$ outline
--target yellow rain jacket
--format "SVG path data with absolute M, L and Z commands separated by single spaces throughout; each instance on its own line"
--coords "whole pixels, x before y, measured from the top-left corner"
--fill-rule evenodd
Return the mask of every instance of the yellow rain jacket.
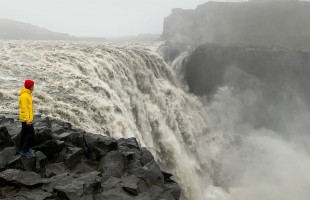
M 20 90 L 19 105 L 20 110 L 19 114 L 19 118 L 21 122 L 28 122 L 28 123 L 32 122 L 34 117 L 33 104 L 32 97 L 32 93 L 29 89 L 23 88 Z

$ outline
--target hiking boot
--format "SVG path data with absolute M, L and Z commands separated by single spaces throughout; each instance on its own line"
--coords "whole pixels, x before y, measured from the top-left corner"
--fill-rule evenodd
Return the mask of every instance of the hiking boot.
M 33 157 L 34 156 L 31 149 L 30 149 L 26 151 L 21 151 L 20 155 L 26 157 Z

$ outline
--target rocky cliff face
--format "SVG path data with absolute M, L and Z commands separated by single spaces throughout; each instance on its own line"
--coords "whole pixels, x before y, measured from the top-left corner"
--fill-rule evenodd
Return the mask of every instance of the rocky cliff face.
M 250 47 L 240 46 L 202 45 L 195 50 L 188 58 L 185 65 L 185 78 L 188 84 L 190 91 L 198 95 L 206 95 L 211 98 L 220 88 L 227 87 L 233 89 L 233 94 L 245 97 L 249 99 L 243 99 L 244 103 L 252 102 L 251 107 L 246 110 L 249 116 L 244 120 L 248 121 L 251 120 L 251 116 L 256 116 L 255 120 L 249 122 L 257 126 L 262 126 L 270 128 L 278 128 L 285 127 L 278 122 L 285 117 L 281 113 L 292 113 L 310 109 L 310 93 L 308 88 L 310 83 L 310 53 L 305 51 L 300 51 L 273 49 L 262 47 L 248 46 Z
M 310 25 L 308 22 L 310 15 L 310 2 L 295 1 L 275 2 L 255 1 L 253 2 L 236 2 L 232 3 L 214 2 L 209 2 L 200 6 L 195 10 L 190 10 L 174 9 L 171 15 L 165 18 L 162 38 L 168 41 L 176 42 L 195 43 L 214 43 L 229 44 L 236 43 L 243 44 L 266 45 L 272 45 L 296 48 L 310 48 Z
M 20 127 L 20 122 L 16 121 L 12 118 L 7 118 L 0 115 L 0 199 L 32 199 L 36 200 L 53 199 L 70 199 L 72 200 L 97 199 L 155 200 L 159 199 L 172 200 L 180 199 L 180 189 L 177 183 L 170 179 L 172 175 L 161 171 L 150 152 L 145 148 L 140 148 L 135 138 L 124 138 L 117 140 L 105 136 L 87 133 L 83 131 L 71 128 L 71 124 L 48 118 L 44 118 L 37 117 L 35 121 L 35 145 L 33 149 L 35 152 L 35 157 L 31 158 L 22 157 L 16 154 L 16 146 L 18 142 Z

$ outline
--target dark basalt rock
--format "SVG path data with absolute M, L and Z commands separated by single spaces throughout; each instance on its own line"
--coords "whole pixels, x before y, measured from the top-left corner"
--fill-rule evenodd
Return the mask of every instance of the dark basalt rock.
M 118 149 L 117 148 L 117 143 L 115 139 L 111 138 L 110 138 L 106 136 L 95 134 L 86 133 L 85 135 L 84 133 L 84 140 L 87 150 L 87 155 L 93 160 L 100 160 L 101 157 L 110 151 Z
M 124 162 L 123 155 L 119 152 L 115 151 L 111 151 L 113 152 L 110 152 L 105 156 L 102 158 L 99 165 L 100 165 L 100 170 L 103 174 L 103 178 L 107 178 L 111 176 L 118 178 L 119 178 L 123 175 L 124 171 Z
M 19 155 L 15 155 L 17 156 L 13 156 L 11 160 L 8 161 L 8 167 L 14 169 L 18 169 L 28 171 L 35 171 L 36 160 L 35 157 L 27 158 L 28 157 L 23 157 Z
M 150 194 L 145 192 L 140 194 L 134 199 L 137 200 L 148 200 L 152 199 Z
M 6 148 L 0 152 L 0 170 L 3 169 L 5 169 L 8 163 L 12 158 L 15 155 L 16 151 L 14 147 L 8 147 Z
M 40 151 L 46 155 L 46 156 L 50 158 L 54 156 L 56 154 L 60 152 L 65 146 L 65 142 L 63 141 L 53 139 L 46 141 L 46 142 L 39 145 L 33 148 L 34 150 L 39 151 Z
M 57 187 L 64 186 L 71 183 L 74 179 L 73 177 L 69 175 L 69 173 L 65 172 L 67 173 L 59 174 L 48 179 L 48 182 L 42 186 L 42 188 L 44 191 L 53 192 L 53 188 Z
M 99 165 L 95 163 L 92 163 L 82 160 L 81 163 L 79 163 L 75 166 L 74 167 L 71 171 L 73 174 L 78 174 L 76 175 L 83 174 L 91 172 L 96 171 L 96 165 Z
M 109 190 L 114 188 L 119 187 L 119 185 L 121 181 L 121 179 L 120 178 L 116 178 L 111 176 L 109 179 L 105 180 L 102 181 L 105 181 L 101 183 L 101 187 L 103 191 Z
M 101 186 L 101 182 L 102 178 L 101 176 L 101 172 L 95 171 L 92 172 L 80 175 L 77 179 L 78 181 L 82 181 L 84 184 L 83 191 L 84 189 L 84 194 L 90 194 L 94 193 L 99 190 Z
M 45 192 L 39 189 L 21 189 L 20 191 L 16 193 L 15 191 L 10 193 L 6 194 L 6 200 L 45 200 L 52 196 L 52 194 L 47 192 Z
M 71 130 L 72 126 L 70 123 L 65 122 L 58 120 L 54 120 L 54 119 L 50 121 L 51 128 L 53 133 L 60 134 L 61 134 L 67 131 L 67 130 Z
M 136 176 L 132 175 L 131 176 L 123 177 L 123 178 L 120 184 L 124 190 L 125 191 L 130 194 L 136 196 L 137 196 L 139 192 L 138 191 L 138 184 L 139 180 Z
M 175 199 L 179 199 L 181 194 L 181 191 L 179 185 L 175 182 L 172 182 L 165 184 L 165 188 L 166 194 L 172 196 L 174 200 Z
M 64 158 L 65 164 L 68 169 L 71 169 L 78 164 L 81 160 L 84 152 L 83 153 L 83 149 L 76 147 L 67 147 L 67 153 Z
M 130 195 L 126 192 L 120 187 L 116 187 L 118 188 L 109 189 L 111 190 L 103 191 L 102 193 L 95 195 L 94 199 L 97 200 L 129 200 L 133 200 L 134 198 L 134 197 Z
M 13 140 L 12 142 L 11 137 L 6 127 L 0 127 L 0 150 L 5 149 L 3 148 L 13 146 Z
M 36 171 L 42 172 L 43 170 L 41 169 L 44 169 L 48 162 L 48 159 L 47 158 L 42 152 L 38 151 L 36 153 L 35 151 L 36 163 Z
M 37 200 L 50 199 L 95 200 L 99 199 L 118 200 L 161 200 L 159 199 L 172 200 L 179 199 L 180 191 L 179 185 L 170 179 L 171 175 L 161 171 L 150 152 L 145 148 L 141 149 L 135 138 L 121 139 L 117 140 L 105 136 L 88 133 L 77 129 L 72 129 L 71 125 L 67 123 L 47 118 L 42 119 L 41 116 L 36 116 L 34 125 L 36 134 L 35 139 L 34 156 L 30 158 L 19 156 L 16 152 L 16 145 L 20 142 L 14 142 L 14 138 L 18 138 L 20 130 L 19 122 L 0 116 L 0 123 L 2 127 L 0 131 L 0 199 L 33 199 Z
M 53 191 L 57 193 L 60 198 L 74 200 L 80 200 L 83 195 L 83 188 L 84 182 L 75 180 L 73 180 L 73 181 L 65 185 L 59 186 L 55 186 L 57 187 L 53 188 Z
M 0 173 L 0 185 L 4 186 L 9 185 L 17 186 L 22 187 L 30 188 L 42 186 L 41 185 L 46 182 L 41 178 L 41 176 L 33 172 L 27 172 L 15 169 L 8 169 Z
M 58 174 L 62 174 L 67 172 L 66 167 L 64 163 L 54 163 L 47 165 L 45 170 L 45 177 L 49 178 L 57 175 Z
M 145 165 L 146 164 L 154 160 L 154 158 L 150 151 L 145 148 L 141 148 L 142 152 L 142 161 Z

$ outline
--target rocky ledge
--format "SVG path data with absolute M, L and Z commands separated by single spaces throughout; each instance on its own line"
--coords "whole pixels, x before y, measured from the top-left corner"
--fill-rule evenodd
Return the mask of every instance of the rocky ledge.
M 135 138 L 123 138 L 118 140 L 102 135 L 88 133 L 84 131 L 72 128 L 71 124 L 53 119 L 36 116 L 35 122 L 35 143 L 33 148 L 35 155 L 33 158 L 28 158 L 17 155 L 17 147 L 21 126 L 20 122 L 11 118 L 0 116 L 0 199 L 25 199 L 40 200 L 49 199 L 92 200 L 100 200 L 104 199 L 111 200 L 175 200 L 180 198 L 180 188 L 178 184 L 171 179 L 171 174 L 161 171 L 152 154 L 145 148 L 141 148 Z

